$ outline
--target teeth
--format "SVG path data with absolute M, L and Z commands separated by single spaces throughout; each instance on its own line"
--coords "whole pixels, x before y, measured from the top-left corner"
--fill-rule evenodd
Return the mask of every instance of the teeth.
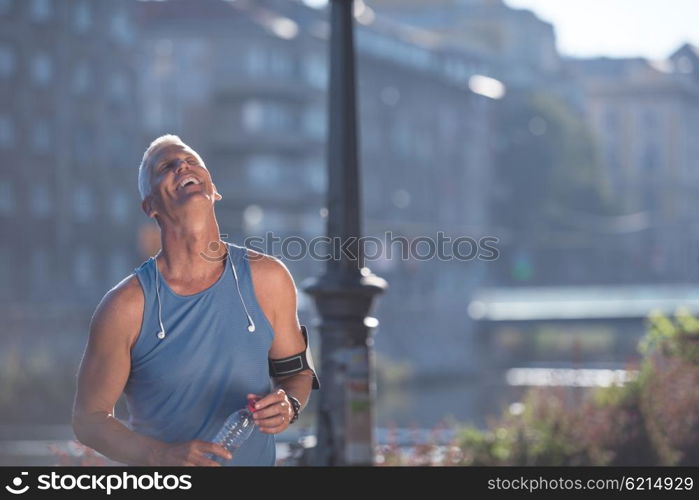
M 184 187 L 190 183 L 196 184 L 200 184 L 200 183 L 196 178 L 192 177 L 188 177 L 184 179 L 183 179 L 179 185 L 179 189 L 180 188 Z

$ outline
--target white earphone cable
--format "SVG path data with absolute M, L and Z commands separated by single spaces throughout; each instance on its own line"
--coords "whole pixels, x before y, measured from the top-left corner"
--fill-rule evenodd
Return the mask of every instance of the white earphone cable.
M 226 256 L 226 257 L 230 262 L 236 285 L 237 290 L 247 318 L 248 324 L 247 328 L 250 333 L 254 332 L 256 328 L 253 320 L 249 313 L 242 295 L 240 288 L 237 274 L 230 251 L 230 246 Z M 158 305 L 158 317 L 160 330 L 157 334 L 159 339 L 164 339 L 166 335 L 165 329 L 162 320 L 162 309 L 161 300 L 159 292 L 159 274 L 156 257 L 152 257 L 155 266 L 156 294 Z
M 255 331 L 255 325 L 248 311 L 240 289 L 237 274 L 235 267 L 233 263 L 233 259 L 231 257 L 230 261 L 234 276 L 238 293 L 246 315 L 248 322 L 248 330 L 251 334 Z M 246 251 L 245 247 L 242 251 Z M 229 255 L 230 253 L 230 246 L 229 248 Z
M 157 334 L 158 338 L 163 339 L 166 335 L 162 320 L 162 313 L 161 302 L 159 292 L 159 274 L 157 266 L 157 262 L 155 258 L 153 258 L 155 267 L 156 281 L 156 293 L 158 305 L 158 315 L 160 330 Z

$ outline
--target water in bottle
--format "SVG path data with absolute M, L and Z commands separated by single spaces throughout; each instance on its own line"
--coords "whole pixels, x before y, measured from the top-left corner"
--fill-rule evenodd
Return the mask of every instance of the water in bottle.
M 254 401 L 249 401 L 246 407 L 231 414 L 226 420 L 214 439 L 213 442 L 222 446 L 232 454 L 241 446 L 243 442 L 249 438 L 253 431 L 255 424 L 253 417 L 254 407 L 253 408 Z M 224 459 L 214 454 L 209 457 L 221 464 Z

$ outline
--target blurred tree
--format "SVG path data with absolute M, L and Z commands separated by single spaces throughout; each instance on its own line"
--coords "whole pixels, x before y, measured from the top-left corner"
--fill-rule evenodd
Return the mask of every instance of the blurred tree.
M 561 98 L 552 93 L 530 92 L 513 92 L 498 105 L 497 118 L 500 136 L 496 149 L 496 169 L 497 195 L 494 200 L 493 213 L 497 225 L 510 233 L 510 253 L 512 259 L 503 270 L 513 279 L 522 281 L 521 266 L 514 257 L 521 254 L 523 249 L 537 249 L 546 244 L 550 232 L 566 228 L 566 217 L 572 212 L 600 215 L 610 213 L 613 209 L 605 188 L 605 180 L 592 134 L 582 116 Z M 537 279 L 535 261 L 525 281 Z

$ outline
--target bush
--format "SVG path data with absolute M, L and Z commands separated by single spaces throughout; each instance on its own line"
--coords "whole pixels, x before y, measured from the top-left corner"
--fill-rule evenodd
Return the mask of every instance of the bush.
M 642 356 L 636 377 L 623 385 L 589 390 L 581 394 L 579 388 L 551 387 L 529 389 L 524 395 L 520 412 L 513 414 L 509 412 L 488 421 L 487 430 L 483 431 L 471 426 L 461 426 L 454 443 L 446 448 L 448 453 L 434 453 L 441 448 L 435 444 L 414 446 L 411 452 L 401 454 L 396 446 L 379 449 L 380 463 L 387 465 L 489 465 L 564 466 L 657 465 L 674 466 L 699 465 L 699 328 L 699 321 L 681 309 L 673 320 L 655 312 L 649 318 L 649 329 L 639 343 L 639 350 Z
M 496 420 L 485 433 L 468 426 L 460 432 L 459 445 L 463 449 L 464 464 L 477 465 L 699 465 L 699 381 L 699 321 L 684 311 L 679 311 L 674 320 L 655 313 L 649 319 L 649 330 L 638 345 L 642 356 L 637 378 L 620 387 L 615 386 L 591 390 L 576 404 L 569 388 L 532 388 L 525 394 L 522 413 L 518 415 L 505 415 Z

